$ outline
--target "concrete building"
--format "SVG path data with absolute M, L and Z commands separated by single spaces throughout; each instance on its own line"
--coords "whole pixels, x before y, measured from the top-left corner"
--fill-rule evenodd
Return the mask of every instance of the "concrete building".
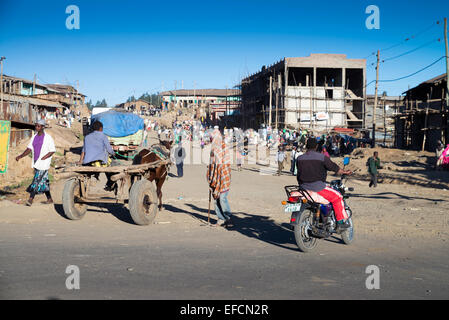
M 345 54 L 312 54 L 308 57 L 302 57 L 286 58 L 268 67 L 263 66 L 261 71 L 242 80 L 241 86 L 242 94 L 242 114 L 244 121 L 243 126 L 257 128 L 264 124 L 280 128 L 313 128 L 320 132 L 336 127 L 342 127 L 359 128 L 363 127 L 363 105 L 366 95 L 365 85 L 366 73 L 366 59 L 347 59 Z
M 167 91 L 160 93 L 162 100 L 165 105 L 172 103 L 178 107 L 189 107 L 198 106 L 204 104 L 213 104 L 218 105 L 227 103 L 225 101 L 232 102 L 236 102 L 240 101 L 240 91 L 237 89 L 191 89 L 187 90 L 181 89 L 183 90 L 177 90 Z
M 169 105 L 179 108 L 197 108 L 197 117 L 206 117 L 213 122 L 216 122 L 225 117 L 237 116 L 239 114 L 241 98 L 239 89 L 197 89 L 165 91 L 161 93 L 162 99 L 162 103 L 165 107 L 169 107 Z

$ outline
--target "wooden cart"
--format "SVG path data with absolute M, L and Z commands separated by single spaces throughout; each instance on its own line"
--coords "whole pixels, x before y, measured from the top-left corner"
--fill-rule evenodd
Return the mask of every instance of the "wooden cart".
M 67 217 L 72 220 L 78 220 L 84 217 L 87 210 L 87 203 L 112 203 L 123 204 L 128 203 L 129 211 L 134 222 L 139 225 L 147 225 L 152 223 L 155 219 L 158 208 L 158 198 L 154 184 L 147 179 L 150 174 L 150 170 L 160 166 L 169 164 L 170 160 L 162 160 L 149 164 L 105 167 L 93 167 L 83 166 L 66 168 L 61 176 L 70 177 L 65 183 L 62 198 L 64 212 Z M 92 194 L 89 190 L 91 180 L 95 174 L 108 173 L 113 174 L 111 180 L 117 183 L 114 190 L 115 198 L 107 194 Z

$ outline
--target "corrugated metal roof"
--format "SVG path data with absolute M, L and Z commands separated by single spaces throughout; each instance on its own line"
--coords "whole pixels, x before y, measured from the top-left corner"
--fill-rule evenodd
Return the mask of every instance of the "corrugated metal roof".
M 17 77 L 5 75 L 3 75 L 3 81 L 8 81 L 9 79 L 14 81 L 18 81 L 29 84 L 33 84 L 34 82 L 34 81 Z M 41 87 L 45 88 L 49 91 L 57 93 L 61 93 L 59 91 L 54 88 L 50 87 L 51 86 L 46 85 L 36 82 L 35 85 Z
M 423 86 L 429 84 L 435 84 L 446 80 L 446 73 L 443 74 L 438 76 L 423 82 L 416 86 L 404 92 L 404 94 L 405 94 L 410 91 L 412 91 L 417 88 L 421 86 Z
M 160 95 L 165 96 L 175 96 L 173 95 L 180 96 L 221 96 L 225 97 L 226 95 L 229 96 L 235 96 L 240 94 L 240 90 L 236 89 L 194 89 L 196 90 L 191 89 L 187 90 L 185 89 L 181 89 L 179 90 L 175 90 L 167 91 L 160 93 Z
M 11 101 L 23 103 L 27 103 L 38 106 L 43 106 L 59 108 L 63 108 L 63 106 L 62 105 L 58 103 L 53 101 L 36 98 L 28 97 L 27 96 L 13 95 L 4 93 L 3 96 L 3 101 Z

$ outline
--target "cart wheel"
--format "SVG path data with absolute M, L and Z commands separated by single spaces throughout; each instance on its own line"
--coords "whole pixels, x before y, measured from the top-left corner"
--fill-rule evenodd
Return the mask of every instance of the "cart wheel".
M 77 179 L 70 179 L 65 182 L 62 197 L 62 201 L 64 212 L 67 217 L 72 220 L 79 220 L 84 217 L 87 210 L 87 204 L 76 203 L 76 198 L 80 197 L 80 181 Z
M 156 191 L 154 186 L 151 182 L 146 179 L 142 179 L 134 182 L 132 186 L 130 191 L 129 204 L 129 210 L 132 218 L 135 223 L 139 225 L 146 225 L 151 224 L 154 220 L 156 216 L 158 204 L 158 200 Z

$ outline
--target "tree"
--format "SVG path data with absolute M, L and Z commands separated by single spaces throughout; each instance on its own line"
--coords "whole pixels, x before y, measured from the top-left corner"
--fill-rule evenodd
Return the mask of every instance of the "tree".
M 102 101 L 97 101 L 94 107 L 108 107 L 106 100 L 105 101 L 104 97 Z
M 136 101 L 136 97 L 135 99 L 134 95 L 130 97 L 129 97 L 126 102 L 135 102 Z
M 86 105 L 90 111 L 91 109 L 92 111 L 93 107 L 92 100 L 91 99 L 86 103 Z
M 147 102 L 155 106 L 160 106 L 162 101 L 162 97 L 159 94 L 159 92 L 150 94 L 147 92 L 145 93 L 144 93 L 137 99 L 136 100 L 135 96 L 130 96 L 127 100 L 126 102 L 134 102 L 138 100 L 142 100 Z

